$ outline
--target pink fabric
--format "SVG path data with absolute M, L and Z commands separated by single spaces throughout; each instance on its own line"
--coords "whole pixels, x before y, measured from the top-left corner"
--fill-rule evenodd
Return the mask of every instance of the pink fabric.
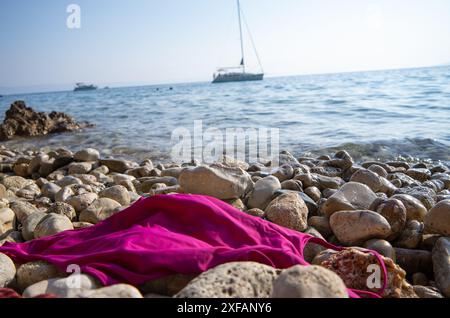
M 250 216 L 217 199 L 205 196 L 176 194 L 156 196 L 140 200 L 125 210 L 94 226 L 83 229 L 63 232 L 52 236 L 34 240 L 24 243 L 7 243 L 0 248 L 0 252 L 7 254 L 18 264 L 41 259 L 50 262 L 65 272 L 68 265 L 75 264 L 80 266 L 82 272 L 93 275 L 105 285 L 120 283 L 139 285 L 151 280 L 174 274 L 199 274 L 220 264 L 237 261 L 253 261 L 283 269 L 299 264 L 308 265 L 303 256 L 303 250 L 308 241 L 314 242 L 336 250 L 343 249 L 306 234 L 287 229 L 256 217 Z M 386 269 L 378 254 L 373 252 L 378 258 L 386 275 Z M 350 297 L 358 297 L 357 293 L 349 289 Z

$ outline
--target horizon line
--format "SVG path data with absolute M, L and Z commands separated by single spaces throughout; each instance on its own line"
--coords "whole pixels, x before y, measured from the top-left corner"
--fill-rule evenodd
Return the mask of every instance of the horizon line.
M 356 70 L 333 72 L 326 72 L 295 74 L 279 74 L 265 75 L 266 78 L 277 78 L 292 77 L 315 76 L 345 74 L 360 73 L 375 72 L 419 69 L 441 67 L 450 66 L 450 63 L 445 63 L 443 64 L 425 66 L 403 67 L 392 68 L 376 69 Z M 142 87 L 151 87 L 173 85 L 200 84 L 211 82 L 206 80 L 181 81 L 166 82 L 134 84 L 130 83 L 126 84 L 115 83 L 118 85 L 113 87 L 114 83 L 100 84 L 95 85 L 103 87 L 97 89 L 101 90 L 107 87 L 110 89 Z M 0 94 L 0 96 L 5 97 L 9 96 L 51 93 L 71 92 L 73 90 L 64 89 L 59 90 L 49 90 L 26 92 L 21 92 L 5 94 Z M 39 84 L 30 86 L 28 87 L 45 86 L 68 86 L 72 84 Z M 15 87 L 9 87 L 5 86 L 0 88 L 13 89 Z

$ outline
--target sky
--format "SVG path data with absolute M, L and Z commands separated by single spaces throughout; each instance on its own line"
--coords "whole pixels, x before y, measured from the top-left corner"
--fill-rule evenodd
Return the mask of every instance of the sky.
M 240 60 L 239 35 L 235 0 L 11 0 L 0 0 L 0 94 L 73 88 L 74 82 L 85 82 L 112 86 L 139 85 L 199 81 L 208 81 L 217 67 L 238 65 Z M 267 76 L 276 76 L 431 66 L 450 63 L 450 0 L 241 0 L 243 11 Z M 81 29 L 67 28 L 67 8 L 72 3 L 80 6 Z M 244 28 L 244 40 L 246 59 L 250 69 L 256 69 L 256 60 L 248 33 Z

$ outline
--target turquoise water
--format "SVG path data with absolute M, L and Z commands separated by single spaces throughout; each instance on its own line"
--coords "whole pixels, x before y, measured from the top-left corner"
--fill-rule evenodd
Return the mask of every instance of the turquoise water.
M 275 78 L 269 78 L 261 82 L 233 83 L 217 85 L 202 83 L 171 85 L 155 86 L 116 88 L 87 92 L 62 92 L 4 96 L 0 101 L 0 113 L 4 112 L 14 100 L 23 100 L 30 106 L 40 111 L 61 111 L 69 113 L 77 119 L 94 123 L 97 127 L 79 132 L 32 139 L 10 141 L 4 144 L 21 149 L 64 146 L 75 149 L 88 146 L 116 156 L 159 159 L 166 160 L 172 146 L 171 133 L 175 128 L 182 127 L 193 130 L 194 120 L 203 120 L 203 128 L 250 127 L 280 128 L 281 147 L 299 155 L 305 153 L 322 154 L 336 148 L 347 148 L 356 159 L 391 159 L 399 156 L 450 162 L 450 66 L 430 68 L 322 75 Z

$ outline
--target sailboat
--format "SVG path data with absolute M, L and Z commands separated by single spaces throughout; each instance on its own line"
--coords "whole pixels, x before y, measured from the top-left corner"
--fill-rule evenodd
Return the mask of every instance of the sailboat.
M 213 83 L 237 82 L 246 81 L 258 81 L 263 80 L 264 76 L 264 72 L 262 70 L 262 65 L 259 58 L 254 42 L 250 34 L 250 38 L 257 58 L 261 69 L 261 73 L 251 73 L 246 71 L 246 66 L 244 52 L 243 30 L 242 25 L 242 10 L 240 4 L 240 0 L 237 0 L 237 7 L 239 23 L 240 40 L 241 52 L 241 62 L 239 66 L 231 67 L 225 67 L 219 68 L 216 72 L 213 77 Z

